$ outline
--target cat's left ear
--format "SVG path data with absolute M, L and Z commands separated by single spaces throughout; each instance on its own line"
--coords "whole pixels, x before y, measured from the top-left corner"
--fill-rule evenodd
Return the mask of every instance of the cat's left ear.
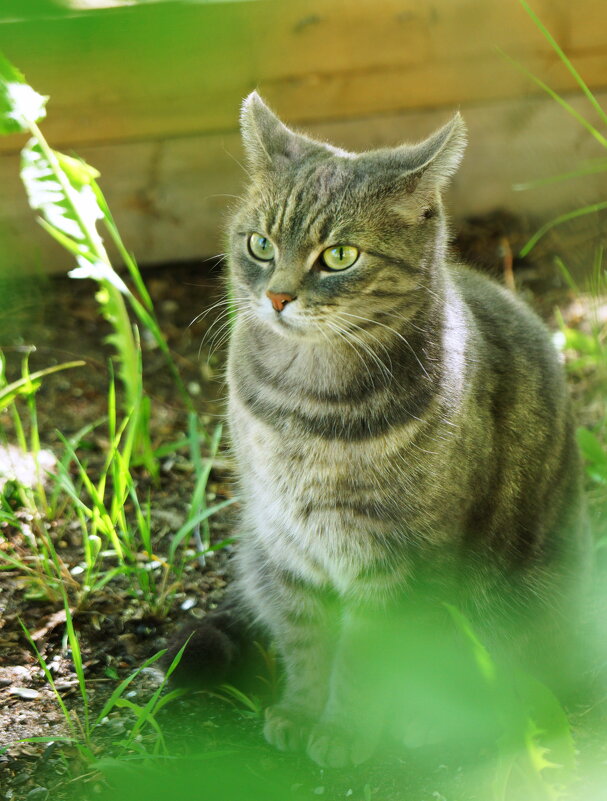
M 284 162 L 301 160 L 315 151 L 328 150 L 334 153 L 345 153 L 336 148 L 313 140 L 304 135 L 293 132 L 272 112 L 255 90 L 243 102 L 241 112 L 241 129 L 244 148 L 249 164 L 255 172 L 262 172 L 273 167 L 279 167 Z
M 396 153 L 402 150 L 402 159 L 407 169 L 410 186 L 412 193 L 432 193 L 441 192 L 457 169 L 462 159 L 467 142 L 466 127 L 461 115 L 457 112 L 450 121 L 427 139 L 415 146 L 405 146 L 396 149 Z

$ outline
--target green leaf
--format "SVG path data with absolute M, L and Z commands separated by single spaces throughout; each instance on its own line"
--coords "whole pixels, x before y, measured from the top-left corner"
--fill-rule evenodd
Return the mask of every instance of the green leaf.
M 24 76 L 0 53 L 0 134 L 18 133 L 30 130 L 30 124 L 42 119 L 46 114 L 45 105 L 48 98 L 37 93 L 26 83 Z
M 45 148 L 37 138 L 32 138 L 23 149 L 21 155 L 21 175 L 31 208 L 40 212 L 45 221 L 70 238 L 80 243 L 85 242 L 88 250 L 94 250 L 91 246 L 101 241 L 96 231 L 96 223 L 103 215 L 89 182 L 83 182 L 87 165 L 80 164 L 80 171 L 70 165 L 71 174 L 77 176 L 75 185 L 71 184 L 70 175 L 66 173 L 61 165 L 68 157 Z
M 601 351 L 601 346 L 599 341 L 594 337 L 571 327 L 567 326 L 562 331 L 565 337 L 565 348 L 575 350 L 584 355 L 588 355 L 594 358 L 600 357 Z
M 106 281 L 114 287 L 121 293 L 125 295 L 129 295 L 130 291 L 124 282 L 109 264 L 93 257 L 78 255 L 76 257 L 79 266 L 69 271 L 68 274 L 71 278 L 82 279 L 87 278 L 102 282 Z
M 481 674 L 488 684 L 493 685 L 496 680 L 496 668 L 491 656 L 483 644 L 476 635 L 470 623 L 463 613 L 456 607 L 445 602 L 443 605 L 447 610 L 460 633 L 467 639 L 478 668 Z
M 581 427 L 577 429 L 576 435 L 578 444 L 583 455 L 587 463 L 586 467 L 587 471 L 591 478 L 600 483 L 607 484 L 607 451 L 596 435 L 589 430 Z
M 73 186 L 79 189 L 85 186 L 91 186 L 96 178 L 100 177 L 99 171 L 81 159 L 72 157 L 56 151 L 55 152 L 59 165 L 67 176 Z
M 47 232 L 52 237 L 67 250 L 77 258 L 82 257 L 92 263 L 95 259 L 95 254 L 88 249 L 87 243 L 83 242 L 76 242 L 42 218 L 38 218 L 39 223 Z M 71 276 L 74 277 L 81 277 L 79 276 Z

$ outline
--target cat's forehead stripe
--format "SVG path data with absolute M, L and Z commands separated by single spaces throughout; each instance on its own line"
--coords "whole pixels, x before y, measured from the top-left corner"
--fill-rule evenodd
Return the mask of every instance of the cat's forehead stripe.
M 287 189 L 274 198 L 266 217 L 269 236 L 276 240 L 287 239 L 293 244 L 307 245 L 326 242 L 335 226 L 336 216 L 339 210 L 327 205 L 328 199 L 319 184 L 318 168 L 315 167 L 298 176 Z

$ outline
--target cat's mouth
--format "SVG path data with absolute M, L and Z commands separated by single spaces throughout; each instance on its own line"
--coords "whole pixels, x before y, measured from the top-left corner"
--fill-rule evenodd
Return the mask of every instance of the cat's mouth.
M 326 334 L 324 337 L 320 325 L 316 322 L 309 320 L 303 315 L 292 312 L 286 313 L 286 309 L 280 312 L 272 310 L 270 313 L 266 309 L 260 315 L 264 323 L 270 326 L 273 331 L 284 337 L 291 339 L 314 341 L 325 340 Z
M 275 331 L 284 336 L 300 338 L 310 338 L 310 335 L 314 333 L 314 328 L 299 317 L 285 315 L 284 312 L 275 312 L 272 317 L 268 320 Z

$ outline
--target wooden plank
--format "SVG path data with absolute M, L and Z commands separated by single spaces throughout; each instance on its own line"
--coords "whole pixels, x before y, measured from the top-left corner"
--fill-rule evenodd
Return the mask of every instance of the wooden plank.
M 496 52 L 497 44 L 563 92 L 575 87 L 573 81 L 517 2 L 506 0 L 479 3 L 475 0 L 437 0 L 431 4 L 406 0 L 260 0 L 256 2 L 139 5 L 35 23 L 3 23 L 0 28 L 4 48 L 38 90 L 52 96 L 44 132 L 56 147 L 76 147 L 107 142 L 131 141 L 235 130 L 238 104 L 246 93 L 257 85 L 291 123 L 448 106 L 517 96 L 538 90 Z M 539 0 L 534 5 L 548 26 L 571 48 L 578 67 L 592 88 L 607 86 L 605 46 L 600 37 L 607 26 L 607 4 L 602 0 L 577 0 L 575 7 L 561 0 Z M 10 152 L 22 146 L 23 137 L 0 139 L 0 152 Z
M 241 190 L 244 180 L 240 140 L 236 133 L 189 136 L 163 140 L 81 147 L 82 156 L 101 171 L 101 184 L 127 244 L 143 264 L 209 257 L 223 250 L 223 233 L 233 199 Z M 574 120 L 549 99 L 533 98 L 480 105 L 474 104 L 462 109 L 469 131 L 470 146 L 447 199 L 454 219 L 502 208 L 544 222 L 549 216 L 604 198 L 607 192 L 607 172 L 526 192 L 513 192 L 512 184 L 569 171 L 581 161 L 603 155 L 600 147 Z M 67 270 L 72 259 L 35 224 L 33 213 L 28 209 L 18 177 L 18 159 L 14 153 L 0 156 L 0 234 L 11 235 L 11 246 L 0 247 L 0 268 L 15 271 L 39 269 Z M 446 120 L 451 111 L 438 109 L 347 120 L 316 122 L 305 127 L 313 135 L 356 151 L 422 139 Z M 568 98 L 578 110 L 586 108 L 586 100 L 579 96 Z M 584 248 L 577 248 L 577 258 L 592 260 Z M 596 226 L 596 215 L 585 222 Z M 607 104 L 607 92 L 598 97 Z M 568 259 L 565 242 L 563 256 Z

